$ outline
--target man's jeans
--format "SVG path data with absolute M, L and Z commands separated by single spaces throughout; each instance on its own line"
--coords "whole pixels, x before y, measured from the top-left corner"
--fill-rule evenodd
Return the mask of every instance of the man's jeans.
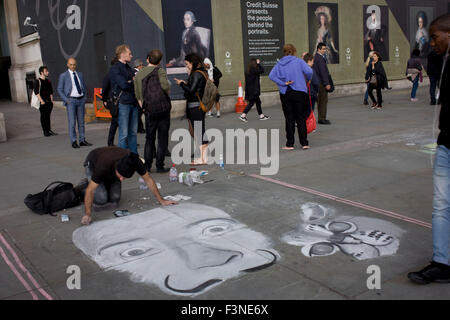
M 85 141 L 85 99 L 81 99 L 79 100 L 70 98 L 69 103 L 67 106 L 68 121 L 69 129 L 69 135 L 72 143 L 77 142 L 76 123 L 78 123 L 79 142 Z
M 119 104 L 119 112 L 118 116 L 119 130 L 119 142 L 118 146 L 121 148 L 128 149 L 132 152 L 138 154 L 137 145 L 137 138 L 138 116 L 138 110 L 136 105 Z
M 121 198 L 121 181 L 116 181 L 110 185 L 106 185 L 102 183 L 98 186 L 94 194 L 94 204 L 98 206 L 104 206 L 111 203 L 117 205 Z M 90 162 L 86 161 L 84 164 L 86 176 L 88 178 L 88 182 L 92 180 L 92 170 Z
M 450 248 L 449 244 L 450 238 L 450 150 L 444 146 L 440 145 L 437 149 L 434 172 L 434 193 L 432 222 L 433 244 L 433 261 L 444 264 L 450 265 Z
M 418 75 L 415 80 L 414 80 L 412 89 L 411 94 L 411 98 L 414 99 L 416 98 L 416 95 L 419 85 L 420 76 Z

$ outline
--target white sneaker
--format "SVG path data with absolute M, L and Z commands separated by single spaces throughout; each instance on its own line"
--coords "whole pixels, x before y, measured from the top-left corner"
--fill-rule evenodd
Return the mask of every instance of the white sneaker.
M 413 102 L 417 102 L 419 100 L 416 98 L 411 98 L 412 103 Z
M 258 120 L 264 121 L 269 119 L 271 118 L 265 115 L 263 116 L 265 117 L 260 117 L 260 119 Z
M 206 115 L 209 117 L 213 117 L 212 112 L 208 112 Z
M 239 118 L 240 120 L 246 123 L 248 122 L 248 121 L 247 117 L 243 117 L 242 114 Z
M 218 118 L 222 117 L 221 116 L 220 112 L 218 112 L 216 116 Z

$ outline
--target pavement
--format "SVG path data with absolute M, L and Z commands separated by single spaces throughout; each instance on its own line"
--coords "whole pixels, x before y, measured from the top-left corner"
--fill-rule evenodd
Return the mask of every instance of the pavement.
M 0 275 L 0 300 L 142 299 L 147 300 L 309 300 L 450 299 L 450 286 L 441 284 L 418 286 L 407 280 L 407 272 L 421 270 L 432 258 L 431 210 L 432 206 L 432 162 L 437 131 L 436 124 L 439 108 L 428 104 L 427 87 L 421 87 L 418 94 L 419 102 L 410 103 L 408 90 L 384 92 L 384 110 L 373 110 L 363 105 L 361 96 L 331 98 L 329 104 L 330 126 L 320 126 L 309 137 L 311 150 L 301 151 L 297 142 L 295 152 L 280 151 L 280 169 L 275 176 L 261 176 L 261 165 L 225 165 L 225 171 L 214 165 L 198 168 L 209 172 L 207 183 L 190 188 L 179 183 L 169 183 L 168 175 L 154 174 L 153 178 L 160 184 L 162 196 L 182 194 L 193 198 L 176 207 L 162 210 L 148 190 L 140 190 L 137 176 L 124 182 L 120 209 L 128 209 L 132 215 L 125 218 L 115 218 L 111 211 L 95 212 L 93 224 L 87 228 L 80 225 L 84 209 L 80 206 L 61 212 L 56 217 L 35 215 L 22 203 L 27 194 L 40 192 L 51 182 L 59 180 L 77 183 L 84 177 L 82 162 L 93 148 L 106 145 L 108 122 L 87 123 L 87 139 L 94 147 L 72 150 L 67 133 L 67 121 L 64 109 L 55 107 L 52 117 L 53 129 L 60 135 L 48 138 L 42 136 L 38 112 L 24 104 L 0 101 L 0 112 L 5 113 L 8 142 L 0 144 Z M 259 122 L 255 109 L 249 116 L 249 123 L 240 122 L 236 114 L 223 114 L 221 119 L 207 119 L 207 129 L 280 129 L 279 147 L 285 146 L 284 121 L 280 105 L 262 107 L 271 120 Z M 119 252 L 120 257 L 113 257 L 113 246 L 131 247 L 133 241 L 142 241 L 141 236 L 150 238 L 152 243 Z M 202 227 L 205 222 L 214 214 L 221 217 L 212 228 Z M 172 119 L 172 130 L 188 127 L 185 120 Z M 142 156 L 146 137 L 140 134 L 138 139 Z M 69 223 L 60 221 L 62 212 L 70 217 Z M 317 224 L 308 234 L 304 232 L 307 224 Z M 180 165 L 179 172 L 190 170 L 188 165 Z M 372 234 L 372 240 L 362 237 L 365 231 Z M 186 229 L 194 226 L 199 235 Z M 196 288 L 196 290 L 177 290 L 173 288 Z M 241 150 L 249 146 L 238 145 L 236 151 Z M 104 241 L 109 244 L 98 249 Z M 232 222 L 235 227 L 224 226 Z

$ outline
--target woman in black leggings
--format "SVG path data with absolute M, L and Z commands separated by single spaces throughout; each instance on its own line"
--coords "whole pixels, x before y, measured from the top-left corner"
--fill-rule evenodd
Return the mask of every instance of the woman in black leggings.
M 175 78 L 176 83 L 184 90 L 184 94 L 187 101 L 186 112 L 189 123 L 189 127 L 190 133 L 194 140 L 196 148 L 200 148 L 200 157 L 194 160 L 193 165 L 206 165 L 208 160 L 207 157 L 207 152 L 208 142 L 205 136 L 205 112 L 202 111 L 200 107 L 200 101 L 203 97 L 206 84 L 206 80 L 208 76 L 202 62 L 203 61 L 197 54 L 188 54 L 185 58 L 185 62 L 189 75 L 187 82 Z M 201 137 L 195 134 L 194 129 L 197 122 L 202 122 Z
M 381 61 L 381 57 L 378 52 L 374 52 L 373 55 L 372 62 L 368 65 L 365 79 L 369 86 L 369 96 L 373 103 L 372 109 L 382 109 L 382 105 L 383 99 L 381 90 L 389 88 L 386 74 L 383 66 Z M 376 90 L 377 96 L 376 100 L 373 94 L 373 90 Z

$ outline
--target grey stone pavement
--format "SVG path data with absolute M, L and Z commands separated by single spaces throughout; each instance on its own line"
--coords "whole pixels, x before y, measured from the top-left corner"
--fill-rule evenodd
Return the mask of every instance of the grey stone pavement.
M 432 148 L 437 132 L 434 128 L 438 107 L 428 106 L 427 86 L 419 89 L 419 103 L 410 103 L 408 90 L 384 92 L 386 106 L 381 112 L 362 105 L 362 97 L 330 98 L 329 115 L 332 125 L 319 127 L 309 138 L 312 148 L 308 151 L 280 152 L 280 171 L 274 176 L 266 177 L 280 182 L 258 180 L 260 165 L 226 165 L 224 172 L 216 165 L 200 168 L 209 171 L 209 183 L 192 187 L 168 182 L 168 175 L 153 174 L 154 179 L 161 184 L 163 196 L 182 194 L 193 198 L 180 205 L 201 204 L 222 210 L 232 218 L 269 239 L 272 247 L 280 256 L 275 264 L 252 273 L 241 272 L 222 279 L 220 283 L 193 297 L 168 293 L 155 284 L 146 283 L 128 273 L 100 267 L 73 244 L 72 235 L 79 227 L 84 208 L 80 206 L 66 211 L 71 221 L 63 223 L 59 217 L 36 215 L 25 207 L 23 200 L 27 194 L 40 192 L 50 182 L 60 180 L 76 183 L 84 177 L 82 162 L 91 149 L 106 145 L 108 123 L 92 123 L 87 125 L 87 140 L 95 145 L 91 148 L 72 149 L 68 139 L 66 114 L 62 108 L 55 108 L 52 120 L 54 130 L 60 135 L 46 139 L 41 135 L 38 112 L 23 104 L 0 102 L 0 112 L 5 113 L 9 141 L 0 145 L 0 299 L 110 299 L 227 300 L 274 299 L 287 300 L 320 299 L 450 299 L 450 285 L 418 286 L 410 283 L 406 276 L 408 272 L 418 270 L 429 263 L 432 253 L 431 215 L 432 201 Z M 397 231 L 399 246 L 394 254 L 361 261 L 341 250 L 332 255 L 323 257 L 305 257 L 300 247 L 285 243 L 282 238 L 287 233 L 297 230 L 300 224 L 301 206 L 307 203 L 318 203 L 338 217 L 343 216 L 382 220 Z M 239 121 L 236 114 L 226 114 L 220 119 L 207 119 L 207 128 L 228 129 L 241 128 L 280 129 L 280 148 L 285 145 L 284 122 L 280 105 L 263 108 L 272 119 L 258 122 L 255 109 L 250 115 L 248 125 Z M 140 190 L 136 176 L 124 183 L 120 208 L 129 210 L 133 215 L 160 207 L 149 192 Z M 69 290 L 67 286 L 67 268 L 74 265 L 81 269 L 81 290 Z M 381 269 L 381 290 L 369 290 L 367 268 L 374 265 Z M 108 221 L 121 222 L 110 211 L 94 213 L 94 225 Z M 171 129 L 186 128 L 186 120 L 173 119 Z M 200 264 L 209 256 L 203 252 L 186 264 Z M 140 152 L 142 156 L 145 137 L 139 134 Z M 245 247 L 245 241 L 236 241 L 235 245 Z M 181 165 L 178 171 L 186 171 L 190 167 Z M 370 221 L 364 230 L 371 230 Z M 148 270 L 154 270 L 155 266 L 148 265 Z M 192 275 L 188 272 L 183 275 L 188 278 Z M 133 228 L 128 235 L 133 238 Z

